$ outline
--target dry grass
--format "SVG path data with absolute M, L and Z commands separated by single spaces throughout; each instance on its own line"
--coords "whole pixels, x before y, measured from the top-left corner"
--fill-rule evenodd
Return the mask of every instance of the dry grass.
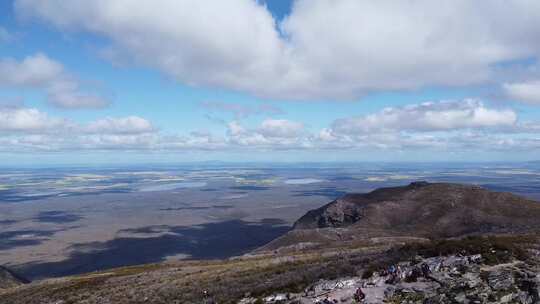
M 348 248 L 340 251 L 330 250 L 298 253 L 294 255 L 278 256 L 267 255 L 224 261 L 197 261 L 162 264 L 152 264 L 114 269 L 104 272 L 70 277 L 58 280 L 51 280 L 29 285 L 20 290 L 8 293 L 4 298 L 15 304 L 20 303 L 36 303 L 29 299 L 43 299 L 45 303 L 63 300 L 67 303 L 130 303 L 197 303 L 202 299 L 203 291 L 207 290 L 221 303 L 232 303 L 248 294 L 257 297 L 265 296 L 274 292 L 299 292 L 312 283 L 322 278 L 329 279 L 345 276 L 357 275 L 373 255 L 380 253 L 383 249 Z
M 261 297 L 277 292 L 299 292 L 320 279 L 333 279 L 343 277 L 360 275 L 367 270 L 381 268 L 395 262 L 409 259 L 417 254 L 428 256 L 457 253 L 465 250 L 467 254 L 488 254 L 495 250 L 493 258 L 500 262 L 508 258 L 526 258 L 524 248 L 538 243 L 536 236 L 511 237 L 502 235 L 501 237 L 474 237 L 457 240 L 443 240 L 400 245 L 389 251 L 387 246 L 371 247 L 366 248 L 364 242 L 356 248 L 352 243 L 340 248 L 319 249 L 283 255 L 265 255 L 221 261 L 189 261 L 174 263 L 152 264 L 114 269 L 102 272 L 34 283 L 3 295 L 2 299 L 12 304 L 35 303 L 38 298 L 44 303 L 54 303 L 62 299 L 66 303 L 135 303 L 200 303 L 203 298 L 203 291 L 207 290 L 220 303 L 232 303 L 249 294 L 254 297 Z

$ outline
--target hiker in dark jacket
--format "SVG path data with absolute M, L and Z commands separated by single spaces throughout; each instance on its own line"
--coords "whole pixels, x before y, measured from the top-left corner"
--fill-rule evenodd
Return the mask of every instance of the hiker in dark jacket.
M 409 275 L 406 277 L 406 281 L 409 282 L 416 282 L 418 278 L 422 276 L 422 272 L 420 268 L 415 266 L 411 271 Z
M 354 300 L 359 303 L 363 302 L 366 297 L 365 293 L 362 291 L 360 287 L 355 291 L 354 298 Z
M 430 275 L 431 271 L 429 265 L 427 263 L 423 263 L 421 266 L 422 273 L 425 278 L 428 278 Z

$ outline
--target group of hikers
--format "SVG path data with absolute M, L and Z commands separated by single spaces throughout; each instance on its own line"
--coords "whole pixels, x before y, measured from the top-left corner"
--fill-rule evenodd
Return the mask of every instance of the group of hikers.
M 386 268 L 378 272 L 380 278 L 385 278 L 385 284 L 396 284 L 403 280 L 410 281 L 416 281 L 418 278 L 423 277 L 427 279 L 436 280 L 431 275 L 431 267 L 426 263 L 422 263 L 419 267 L 416 266 L 405 272 L 400 265 L 395 265 L 393 264 Z M 362 303 L 366 300 L 366 295 L 360 286 L 358 287 L 353 294 L 353 298 L 356 303 Z M 205 304 L 216 304 L 209 292 L 205 290 L 203 292 L 203 296 Z M 330 300 L 327 296 L 325 299 L 316 301 L 320 304 L 336 304 L 338 300 Z M 442 262 L 435 268 L 443 267 Z
M 416 266 L 409 270 L 404 270 L 399 264 L 395 265 L 393 264 L 379 271 L 378 273 L 380 278 L 385 278 L 385 284 L 396 284 L 403 280 L 410 281 L 416 281 L 418 278 L 423 277 L 430 280 L 434 280 L 431 275 L 432 271 L 430 267 L 427 263 L 423 263 L 419 266 Z M 363 303 L 366 299 L 366 295 L 362 289 L 362 287 L 358 287 L 353 294 L 353 298 L 356 303 Z M 338 302 L 335 300 L 330 300 L 327 296 L 324 300 L 319 300 L 315 303 L 322 304 L 334 304 Z
M 370 286 L 378 286 L 382 282 L 393 285 L 402 281 L 409 282 L 415 282 L 420 278 L 424 278 L 431 281 L 439 282 L 436 275 L 433 275 L 432 272 L 447 271 L 452 268 L 452 261 L 449 265 L 445 260 L 440 260 L 431 267 L 425 261 L 419 265 L 413 262 L 408 266 L 401 266 L 404 264 L 392 264 L 385 268 L 379 270 L 373 280 L 366 281 L 363 286 L 357 288 L 354 293 L 352 298 L 357 303 L 364 303 L 366 299 L 366 294 L 362 288 L 367 288 Z M 468 256 L 464 253 L 458 255 L 456 259 L 463 261 L 467 264 L 474 263 L 481 259 L 481 255 L 472 256 Z M 328 292 L 326 298 L 321 301 L 320 296 L 316 301 L 317 304 L 336 304 L 339 302 L 335 299 L 330 299 Z M 217 304 L 207 290 L 203 290 L 204 304 Z M 344 283 L 338 282 L 335 288 L 340 289 L 344 287 Z M 313 286 L 311 290 L 314 292 Z
M 320 302 L 317 303 L 322 304 L 334 304 L 338 303 L 337 300 L 333 299 L 335 300 L 331 300 L 327 298 L 324 299 Z
M 430 279 L 431 270 L 429 265 L 427 263 L 423 263 L 418 267 L 413 267 L 409 272 L 403 271 L 400 265 L 391 265 L 386 269 L 379 274 L 383 277 L 389 277 L 384 283 L 391 284 L 395 284 L 402 280 L 407 279 L 407 280 L 416 281 L 417 278 L 422 277 L 427 278 L 425 279 Z

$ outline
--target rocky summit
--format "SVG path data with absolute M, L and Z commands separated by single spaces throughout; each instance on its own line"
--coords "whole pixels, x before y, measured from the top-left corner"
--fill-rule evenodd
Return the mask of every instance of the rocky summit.
M 276 250 L 293 249 L 298 247 L 339 244 L 362 241 L 370 242 L 379 240 L 385 242 L 403 241 L 457 237 L 472 235 L 499 234 L 505 233 L 514 234 L 540 232 L 540 203 L 510 193 L 490 191 L 475 185 L 440 183 L 414 182 L 406 186 L 389 188 L 381 188 L 368 193 L 348 194 L 314 210 L 309 211 L 294 224 L 294 229 L 266 245 L 259 250 Z
M 476 233 L 529 231 L 540 228 L 540 204 L 509 193 L 493 192 L 477 186 L 456 184 L 415 182 L 403 187 L 383 188 L 364 194 L 348 194 L 318 209 L 310 211 L 294 224 L 295 229 L 334 228 L 346 227 L 389 234 L 411 234 L 432 237 L 450 237 Z

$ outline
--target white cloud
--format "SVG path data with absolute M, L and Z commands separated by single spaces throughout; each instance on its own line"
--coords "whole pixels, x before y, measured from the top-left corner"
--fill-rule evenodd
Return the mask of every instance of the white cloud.
M 536 138 L 540 129 L 540 123 L 533 121 L 520 121 L 514 110 L 490 108 L 480 101 L 472 99 L 467 99 L 460 101 L 451 101 L 431 102 L 392 108 L 387 108 L 377 113 L 335 120 L 329 128 L 324 128 L 312 137 L 312 142 L 320 149 L 326 149 L 336 151 L 346 149 L 360 150 L 419 151 L 439 151 L 445 153 L 487 151 L 530 151 L 530 149 L 540 148 L 540 141 Z
M 471 99 L 461 101 L 435 102 L 428 102 L 420 104 L 394 108 L 387 108 L 378 113 L 357 117 L 348 118 L 336 120 L 332 126 L 333 132 L 345 134 L 352 134 L 376 132 L 411 131 L 421 132 L 438 131 L 449 131 L 458 129 L 477 128 L 504 128 L 513 127 L 517 121 L 517 115 L 513 110 L 505 109 L 492 109 L 485 106 L 482 102 Z
M 506 94 L 509 98 L 528 103 L 538 105 L 540 105 L 540 80 L 535 80 L 526 82 L 518 83 L 507 83 L 502 86 Z
M 389 108 L 373 114 L 339 120 L 328 127 L 312 133 L 300 122 L 283 119 L 266 119 L 255 125 L 243 125 L 237 120 L 229 122 L 221 134 L 207 131 L 187 131 L 183 134 L 166 134 L 155 127 L 150 121 L 138 116 L 118 117 L 108 117 L 84 123 L 52 116 L 33 108 L 25 108 L 17 105 L 0 107 L 0 152 L 53 151 L 213 151 L 243 152 L 250 151 L 257 153 L 285 150 L 331 151 L 337 155 L 344 151 L 440 151 L 446 153 L 484 151 L 527 151 L 540 148 L 540 123 L 533 121 L 520 122 L 517 118 L 517 114 L 509 110 L 486 107 L 481 101 L 466 100 L 449 102 L 434 102 L 394 108 Z
M 245 128 L 240 125 L 238 121 L 232 121 L 227 124 L 228 128 L 228 133 L 232 136 L 236 136 L 244 134 L 247 132 Z
M 304 129 L 304 125 L 301 123 L 283 119 L 265 119 L 261 124 L 259 131 L 261 134 L 267 137 L 278 137 L 285 138 L 296 137 L 300 135 Z
M 64 70 L 63 66 L 59 63 L 49 58 L 43 54 L 39 53 L 32 56 L 28 56 L 19 62 L 11 58 L 5 58 L 0 61 L 0 83 L 5 85 L 24 86 L 44 86 L 62 77 Z
M 81 91 L 79 83 L 72 79 L 55 80 L 47 86 L 47 94 L 49 102 L 58 107 L 70 109 L 91 108 L 103 108 L 109 105 L 109 101 L 100 96 L 89 94 Z
M 157 132 L 157 129 L 147 120 L 138 116 L 118 117 L 117 118 L 109 117 L 93 121 L 86 124 L 77 123 L 65 118 L 52 117 L 46 113 L 34 108 L 28 108 L 17 106 L 4 106 L 0 108 L 0 132 L 10 135 L 12 132 L 27 134 L 62 134 L 68 136 L 81 136 L 89 134 L 106 135 L 137 135 Z
M 167 137 L 157 134 L 158 130 L 147 120 L 137 116 L 119 117 L 115 118 L 109 117 L 93 121 L 86 124 L 76 122 L 63 118 L 53 117 L 37 109 L 17 106 L 2 106 L 0 110 L 0 152 L 65 151 L 104 150 L 143 150 L 157 149 L 167 141 Z
M 533 0 L 482 1 L 457 0 L 443 3 L 429 0 L 398 1 L 324 0 L 296 0 L 290 16 L 278 25 L 265 7 L 252 0 L 213 1 L 209 0 L 168 0 L 136 1 L 114 0 L 79 1 L 43 0 L 17 0 L 14 5 L 19 15 L 26 18 L 38 18 L 67 31 L 88 31 L 110 38 L 112 49 L 123 58 L 131 57 L 134 61 L 160 70 L 180 82 L 191 85 L 217 87 L 243 91 L 266 97 L 281 97 L 289 99 L 341 99 L 354 98 L 375 90 L 413 89 L 425 86 L 449 86 L 488 83 L 505 70 L 498 64 L 538 57 L 540 51 L 540 2 Z
M 354 95 L 373 90 L 408 89 L 433 85 L 468 85 L 488 81 L 493 75 L 491 65 L 528 56 L 538 56 L 540 44 L 525 37 L 536 37 L 540 32 L 540 4 L 536 1 L 507 1 L 503 4 L 497 1 L 476 1 L 460 0 L 443 3 L 426 0 L 403 1 L 311 0 L 300 0 L 295 2 L 292 15 L 282 24 L 283 28 L 290 38 L 290 43 L 311 74 L 317 75 L 312 86 L 320 90 L 333 90 L 335 95 L 345 94 Z M 330 84 L 328 89 L 324 88 L 325 84 Z
M 41 53 L 38 53 L 27 57 L 20 61 L 10 58 L 6 58 L 0 59 L 0 86 L 9 86 L 28 87 L 44 89 L 47 94 L 49 103 L 62 108 L 101 108 L 107 106 L 110 102 L 99 96 L 82 92 L 79 81 L 76 78 L 66 71 L 62 64 L 53 60 Z
M 3 108 L 0 107 L 0 132 L 23 132 L 32 133 L 36 132 L 41 133 L 63 129 L 70 127 L 70 122 L 64 119 L 53 118 L 42 112 L 34 108 L 5 107 Z
M 308 137 L 304 133 L 304 127 L 302 123 L 292 121 L 283 119 L 266 119 L 256 128 L 252 129 L 244 128 L 238 121 L 233 121 L 228 124 L 228 142 L 233 145 L 247 146 L 274 149 L 278 149 L 286 147 L 293 148 L 300 148 L 305 146 L 308 141 Z
M 262 81 L 278 73 L 276 63 L 283 53 L 283 44 L 275 28 L 271 13 L 254 1 L 238 0 L 225 1 L 187 0 L 185 1 L 68 1 L 20 1 L 15 3 L 16 11 L 23 16 L 38 16 L 50 21 L 56 26 L 70 30 L 81 29 L 104 35 L 110 38 L 114 48 L 131 56 L 136 61 L 159 69 L 180 81 L 187 84 L 217 86 L 243 90 L 262 85 Z
M 88 124 L 84 129 L 85 132 L 92 133 L 132 134 L 151 133 L 157 131 L 155 127 L 147 120 L 143 118 L 136 116 L 128 116 L 130 117 L 118 118 L 112 118 L 110 117 L 102 119 L 97 120 Z

